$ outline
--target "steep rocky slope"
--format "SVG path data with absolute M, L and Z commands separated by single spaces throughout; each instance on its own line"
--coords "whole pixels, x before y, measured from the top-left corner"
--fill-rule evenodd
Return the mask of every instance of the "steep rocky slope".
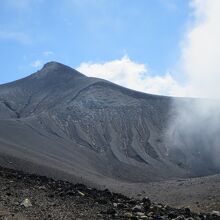
M 101 79 L 87 77 L 71 68 L 55 62 L 50 62 L 39 71 L 23 79 L 0 86 L 0 165 L 25 171 L 76 182 L 81 182 L 101 187 L 116 185 L 117 182 L 144 182 L 164 180 L 180 177 L 198 176 L 196 167 L 201 164 L 202 157 L 192 166 L 188 166 L 182 162 L 182 157 L 178 160 L 179 151 L 169 149 L 166 134 L 170 119 L 175 113 L 173 106 L 173 98 L 146 94 L 130 90 Z M 208 161 L 203 167 L 204 173 L 207 168 L 209 174 L 220 171 L 212 167 Z M 197 161 L 197 155 L 193 155 L 191 161 Z M 187 101 L 180 98 L 180 102 Z M 184 157 L 187 153 L 183 151 Z

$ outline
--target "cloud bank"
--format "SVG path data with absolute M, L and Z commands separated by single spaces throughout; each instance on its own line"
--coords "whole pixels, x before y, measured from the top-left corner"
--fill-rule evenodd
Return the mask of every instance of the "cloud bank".
M 98 63 L 86 62 L 81 64 L 77 69 L 79 71 L 89 76 L 101 78 L 111 81 L 122 86 L 147 93 L 169 95 L 180 94 L 182 93 L 182 89 L 180 86 L 169 73 L 162 76 L 152 76 L 146 64 L 141 64 L 131 60 L 126 54 L 120 59 L 107 62 L 103 63 Z

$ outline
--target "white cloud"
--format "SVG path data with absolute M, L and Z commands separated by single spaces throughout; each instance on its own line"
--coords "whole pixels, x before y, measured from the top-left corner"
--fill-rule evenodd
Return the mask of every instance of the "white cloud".
M 188 87 L 191 88 L 190 95 L 197 96 L 219 98 L 220 94 L 220 88 L 219 84 L 220 80 L 220 62 L 219 60 L 220 54 L 220 1 L 218 0 L 192 0 L 191 4 L 193 8 L 194 21 L 187 33 L 184 40 L 182 49 L 181 68 L 182 72 L 187 75 L 188 79 Z
M 41 68 L 44 64 L 45 62 L 49 57 L 50 56 L 54 54 L 53 51 L 43 51 L 41 55 L 40 57 L 39 55 L 39 58 L 35 60 L 32 62 L 31 62 L 30 66 L 36 68 Z
M 151 76 L 148 69 L 146 65 L 144 64 L 137 63 L 131 60 L 127 55 L 118 60 L 109 61 L 104 63 L 94 63 L 90 62 L 86 63 L 82 63 L 77 69 L 79 71 L 89 76 L 101 78 L 111 81 L 115 83 L 135 90 L 153 94 L 172 95 L 182 95 L 183 89 L 168 72 L 165 76 Z
M 31 41 L 28 35 L 24 33 L 20 32 L 12 31 L 8 31 L 0 30 L 0 39 L 5 40 L 10 40 L 15 41 L 22 44 L 30 44 L 31 42 Z
M 43 51 L 43 56 L 47 56 L 45 57 L 53 55 L 55 53 L 52 51 Z
M 32 62 L 31 65 L 32 67 L 37 68 L 42 67 L 43 66 L 43 62 L 40 60 L 36 60 Z

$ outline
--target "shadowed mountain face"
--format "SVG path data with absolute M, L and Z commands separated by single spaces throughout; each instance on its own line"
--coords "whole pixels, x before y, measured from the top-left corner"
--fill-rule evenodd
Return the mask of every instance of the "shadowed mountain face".
M 166 136 L 166 130 L 170 119 L 176 110 L 172 107 L 173 98 L 163 97 L 136 92 L 119 86 L 101 79 L 87 77 L 71 68 L 55 62 L 49 62 L 41 70 L 23 79 L 0 86 L 0 165 L 45 175 L 102 186 L 118 181 L 135 182 L 144 182 L 196 175 L 202 175 L 194 168 L 201 165 L 201 160 L 193 166 L 187 166 L 188 162 L 185 158 L 188 152 L 169 148 Z M 212 173 L 217 171 L 207 162 L 203 173 Z M 195 160 L 196 155 L 190 159 Z

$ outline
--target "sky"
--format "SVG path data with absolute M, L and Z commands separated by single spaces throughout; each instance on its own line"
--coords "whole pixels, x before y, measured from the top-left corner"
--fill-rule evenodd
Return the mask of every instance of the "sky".
M 157 94 L 179 96 L 205 96 L 212 95 L 219 86 L 215 85 L 212 92 L 208 91 L 211 84 L 217 81 L 219 73 L 218 55 L 220 50 L 218 43 L 220 20 L 219 12 L 220 8 L 220 0 L 88 0 L 0 0 L 0 64 L 1 68 L 0 79 L 0 84 L 6 83 L 27 76 L 41 68 L 46 62 L 57 61 L 70 66 L 89 76 L 93 76 L 103 78 L 135 90 Z M 210 77 L 210 66 L 214 77 Z M 203 89 L 207 81 L 209 81 L 207 88 Z M 218 56 L 212 61 L 214 55 Z M 207 43 L 210 39 L 211 44 Z

